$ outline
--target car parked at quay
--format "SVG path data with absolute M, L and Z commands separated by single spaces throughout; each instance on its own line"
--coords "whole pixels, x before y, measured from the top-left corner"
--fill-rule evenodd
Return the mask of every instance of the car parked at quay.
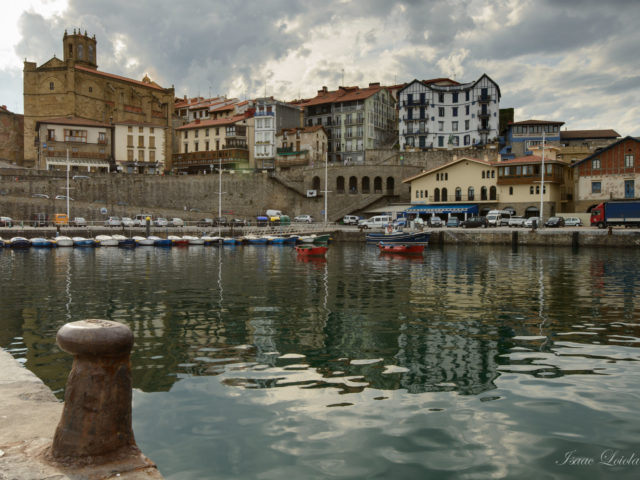
M 76 217 L 72 220 L 72 224 L 77 227 L 85 227 L 87 226 L 87 222 L 85 218 L 83 217 Z
M 533 228 L 535 222 L 536 227 L 539 227 L 541 221 L 540 217 L 534 216 L 535 217 L 530 217 L 526 219 L 523 226 L 527 228 Z
M 172 218 L 169 223 L 169 226 L 176 227 L 183 227 L 184 225 L 184 221 L 180 218 L 174 217 L 176 218 Z
M 345 215 L 343 218 L 343 224 L 346 225 L 358 225 L 359 221 L 363 218 L 357 215 Z
M 167 227 L 169 226 L 169 222 L 166 218 L 162 217 L 160 217 L 156 219 L 154 223 L 156 227 Z
M 295 217 L 294 218 L 294 222 L 301 223 L 312 223 L 313 221 L 312 215 L 304 214 L 303 215 L 299 215 Z
M 488 224 L 486 217 L 475 216 L 465 219 L 467 220 L 462 221 L 460 226 L 463 228 L 487 228 Z
M 196 224 L 199 227 L 213 227 L 214 223 L 214 222 L 213 218 L 203 218 L 199 220 L 198 220 Z
M 107 227 L 117 227 L 122 226 L 122 222 L 119 216 L 110 216 L 106 221 L 105 219 L 104 226 Z
M 238 227 L 242 227 L 247 226 L 248 223 L 246 219 L 242 218 L 235 218 L 231 220 L 231 226 Z
M 563 217 L 559 216 L 552 216 L 545 222 L 545 226 L 548 227 L 553 228 L 564 227 L 565 225 L 565 221 Z
M 565 226 L 570 227 L 578 227 L 583 226 L 583 223 L 581 219 L 577 217 L 568 217 L 566 218 L 565 219 Z
M 509 219 L 508 226 L 511 227 L 523 227 L 526 220 L 524 217 L 516 216 L 514 216 Z
M 450 228 L 451 227 L 459 227 L 460 225 L 460 221 L 458 217 L 451 217 L 447 220 L 446 225 L 446 227 Z
M 434 228 L 442 227 L 443 226 L 443 222 L 441 218 L 437 216 L 433 215 L 428 219 L 428 226 Z
M 11 217 L 4 216 L 0 216 L 0 226 L 5 227 L 10 227 L 13 225 L 13 221 Z
M 122 217 L 121 220 L 123 226 L 128 227 L 132 227 L 134 226 L 134 222 L 132 218 L 128 217 Z

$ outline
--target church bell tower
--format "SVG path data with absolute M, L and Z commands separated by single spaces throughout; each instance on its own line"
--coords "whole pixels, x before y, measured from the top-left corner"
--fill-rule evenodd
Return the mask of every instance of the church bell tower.
M 74 29 L 72 34 L 68 34 L 65 29 L 63 40 L 63 57 L 65 62 L 71 62 L 91 68 L 97 69 L 97 51 L 96 46 L 97 42 L 95 36 L 89 37 L 86 31 L 82 34 L 79 30 Z

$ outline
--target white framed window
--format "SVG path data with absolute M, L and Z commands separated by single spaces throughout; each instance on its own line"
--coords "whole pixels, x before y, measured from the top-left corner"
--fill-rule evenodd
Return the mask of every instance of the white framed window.
M 634 155 L 632 154 L 625 154 L 624 159 L 624 164 L 625 168 L 630 168 L 634 167 Z

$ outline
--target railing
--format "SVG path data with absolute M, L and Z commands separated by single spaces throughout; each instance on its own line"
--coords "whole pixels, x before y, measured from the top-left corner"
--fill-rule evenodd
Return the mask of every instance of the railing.
M 488 111 L 479 110 L 477 114 L 479 118 L 485 118 L 490 117 L 490 112 Z
M 489 102 L 491 99 L 490 95 L 486 94 L 482 94 L 478 97 L 478 101 L 484 103 Z
M 272 112 L 262 112 L 256 111 L 255 114 L 256 117 L 261 116 L 275 116 L 275 112 L 271 111 Z

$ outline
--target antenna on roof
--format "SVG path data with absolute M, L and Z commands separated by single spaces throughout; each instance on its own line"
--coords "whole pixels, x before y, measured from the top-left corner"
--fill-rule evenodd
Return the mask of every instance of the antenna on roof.
M 342 77 L 341 84 L 342 86 L 346 85 L 344 83 L 344 68 L 341 69 Z

